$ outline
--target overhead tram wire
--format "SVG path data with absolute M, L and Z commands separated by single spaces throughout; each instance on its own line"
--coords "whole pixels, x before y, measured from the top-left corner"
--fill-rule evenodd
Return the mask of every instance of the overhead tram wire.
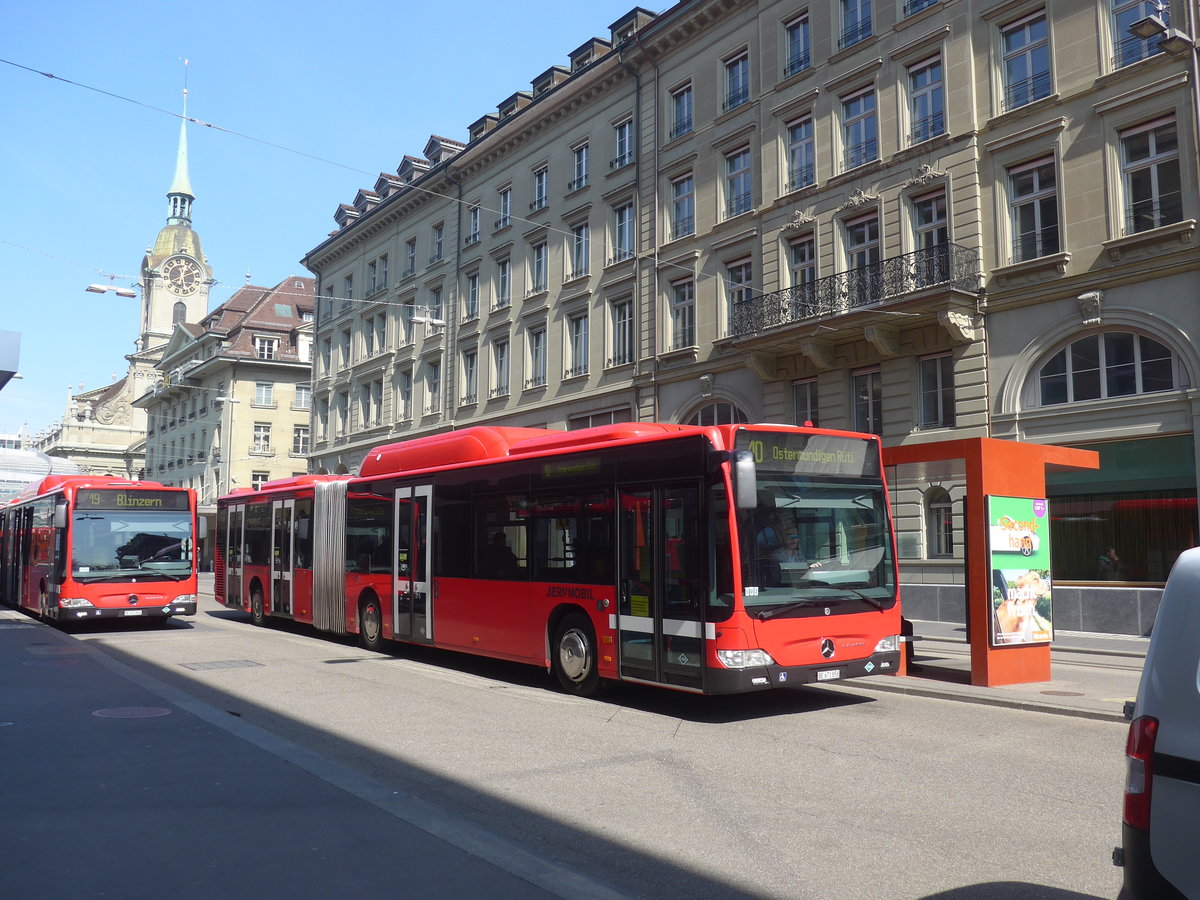
M 131 104 L 206 128 L 369 177 L 377 177 L 378 174 L 281 144 L 231 129 L 119 94 L 33 68 L 1 57 L 0 62 L 18 69 Z M 405 185 L 406 189 L 426 194 L 444 201 L 498 215 L 501 211 L 410 183 Z M 331 299 L 335 301 L 404 307 L 413 306 L 409 303 L 365 298 L 326 297 L 317 299 Z M 661 268 L 676 268 L 693 276 L 696 281 L 722 278 L 717 274 L 698 273 L 693 269 L 680 264 L 659 260 L 656 264 Z M 546 225 L 545 232 L 569 238 L 574 237 L 571 231 Z M 526 224 L 542 224 L 509 212 L 509 219 Z M 882 311 L 891 315 L 908 316 L 912 314 L 896 311 Z M 277 295 L 288 296 L 287 292 L 279 291 Z M 313 295 L 297 295 L 311 299 Z

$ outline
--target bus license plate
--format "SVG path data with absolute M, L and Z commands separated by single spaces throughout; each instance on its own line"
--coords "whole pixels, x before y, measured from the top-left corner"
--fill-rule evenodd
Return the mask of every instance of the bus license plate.
M 840 679 L 841 674 L 840 669 L 830 669 L 828 670 L 818 670 L 816 674 L 816 681 L 828 681 Z
M 134 609 L 136 610 L 127 610 L 123 611 L 123 616 L 139 616 L 143 614 L 142 610 Z

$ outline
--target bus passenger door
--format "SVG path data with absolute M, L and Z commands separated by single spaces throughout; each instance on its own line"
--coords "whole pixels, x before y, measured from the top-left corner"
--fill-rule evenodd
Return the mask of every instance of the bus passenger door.
M 397 639 L 428 643 L 433 641 L 432 616 L 433 596 L 430 550 L 432 534 L 432 521 L 430 513 L 432 485 L 417 485 L 397 488 L 395 499 L 395 542 L 393 585 L 393 609 L 394 635 Z
M 271 612 L 277 614 L 292 615 L 293 605 L 293 582 L 292 575 L 294 532 L 294 499 L 273 501 L 271 570 L 270 574 L 271 588 Z
M 227 607 L 245 608 L 242 593 L 242 582 L 244 546 L 243 524 L 244 520 L 244 505 L 227 507 L 227 527 L 225 533 L 226 541 L 224 550 L 225 564 L 225 602 Z
M 618 636 L 621 677 L 702 689 L 705 654 L 703 612 L 708 568 L 702 538 L 701 490 L 692 483 L 621 490 L 620 495 Z

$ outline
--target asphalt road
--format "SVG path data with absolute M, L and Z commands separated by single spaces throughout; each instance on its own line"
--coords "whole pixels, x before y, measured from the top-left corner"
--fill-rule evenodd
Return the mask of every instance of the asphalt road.
M 205 854 L 221 831 L 261 896 L 330 896 L 344 893 L 372 859 L 401 896 L 465 896 L 473 874 L 492 887 L 484 896 L 878 898 L 1067 898 L 1116 896 L 1120 875 L 1108 859 L 1119 833 L 1125 726 L 1115 723 L 857 689 L 851 684 L 728 698 L 704 698 L 630 686 L 617 687 L 601 700 L 581 700 L 556 693 L 540 670 L 410 647 L 376 655 L 300 627 L 259 628 L 208 600 L 196 617 L 159 630 L 115 626 L 80 630 L 65 638 L 113 674 L 155 694 L 178 722 L 231 735 L 232 759 L 214 761 L 234 779 L 252 762 L 255 793 L 244 796 L 241 816 L 215 796 L 206 758 L 189 794 L 186 756 L 181 757 L 170 802 L 208 806 Z M 219 852 L 188 874 L 201 894 L 230 893 Z M 338 813 L 316 830 L 298 807 L 325 790 Z M 262 853 L 244 853 L 245 821 L 263 818 Z M 40 825 L 45 835 L 58 834 L 52 817 Z M 180 835 L 177 852 L 188 853 L 189 841 Z M 84 824 L 95 810 L 74 810 Z

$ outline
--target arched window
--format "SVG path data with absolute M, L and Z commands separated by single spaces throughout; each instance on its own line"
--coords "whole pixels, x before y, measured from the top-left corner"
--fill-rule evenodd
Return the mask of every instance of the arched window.
M 953 556 L 954 547 L 953 536 L 953 502 L 948 492 L 944 488 L 936 486 L 929 489 L 924 496 L 924 507 L 926 550 L 926 558 L 947 558 Z
M 172 318 L 172 325 L 185 323 L 186 311 L 186 305 L 182 302 L 176 302 L 173 307 Z
M 1055 354 L 1039 370 L 1039 398 L 1042 406 L 1171 390 L 1183 383 L 1185 376 L 1169 348 L 1147 336 L 1125 332 L 1110 332 L 1089 336 L 1075 341 Z
M 731 403 L 725 402 L 714 402 L 703 407 L 691 416 L 685 424 L 705 426 L 746 423 L 748 419 L 744 412 Z

